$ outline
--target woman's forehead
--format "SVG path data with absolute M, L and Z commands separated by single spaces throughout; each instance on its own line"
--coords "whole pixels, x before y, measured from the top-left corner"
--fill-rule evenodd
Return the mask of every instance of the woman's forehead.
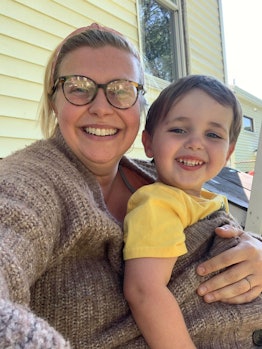
M 60 72 L 65 69 L 70 69 L 74 68 L 80 69 L 84 69 L 92 71 L 102 69 L 107 71 L 112 70 L 121 72 L 122 71 L 128 74 L 135 74 L 139 72 L 139 63 L 136 57 L 131 53 L 123 49 L 122 49 L 107 45 L 102 47 L 94 48 L 86 46 L 81 47 L 77 48 L 65 55 L 65 56 L 60 65 Z

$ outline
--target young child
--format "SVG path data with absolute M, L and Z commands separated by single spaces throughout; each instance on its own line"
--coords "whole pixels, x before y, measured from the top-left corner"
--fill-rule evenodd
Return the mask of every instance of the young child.
M 128 212 L 124 224 L 124 248 L 125 270 L 124 292 L 136 322 L 149 346 L 154 349 L 182 348 L 187 349 L 196 348 L 190 336 L 177 301 L 167 286 L 173 269 L 178 257 L 187 253 L 184 229 L 207 217 L 215 211 L 224 210 L 228 211 L 228 204 L 225 197 L 203 189 L 203 184 L 217 175 L 227 162 L 234 150 L 237 139 L 241 129 L 242 115 L 240 104 L 230 89 L 214 78 L 200 75 L 192 75 L 181 79 L 165 88 L 149 110 L 142 139 L 146 155 L 153 158 L 157 170 L 158 178 L 156 183 L 142 187 L 133 194 L 128 205 Z

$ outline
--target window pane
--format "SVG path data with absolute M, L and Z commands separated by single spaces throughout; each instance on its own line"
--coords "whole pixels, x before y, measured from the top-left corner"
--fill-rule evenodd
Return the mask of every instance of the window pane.
M 160 78 L 168 81 L 172 81 L 176 79 L 175 68 L 175 46 L 173 41 L 175 37 L 174 28 L 174 12 L 171 10 L 163 6 L 155 0 L 140 0 L 140 15 L 142 27 L 142 39 L 143 53 L 146 59 L 146 63 L 149 67 L 146 67 L 146 72 Z
M 253 119 L 246 116 L 243 116 L 243 126 L 244 130 L 245 130 L 249 131 L 254 132 L 253 123 Z

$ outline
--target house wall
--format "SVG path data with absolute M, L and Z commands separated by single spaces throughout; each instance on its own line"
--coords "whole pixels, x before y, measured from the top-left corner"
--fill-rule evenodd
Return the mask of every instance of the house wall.
M 4 157 L 14 151 L 21 148 L 37 139 L 41 138 L 41 133 L 36 121 L 38 102 L 41 96 L 44 69 L 51 52 L 61 40 L 77 27 L 86 26 L 94 22 L 98 22 L 104 25 L 113 27 L 128 37 L 138 47 L 138 33 L 136 0 L 115 1 L 107 0 L 98 1 L 92 0 L 72 0 L 1 0 L 0 9 L 0 45 L 1 49 L 0 62 L 1 83 L 0 88 L 0 101 L 1 105 L 0 124 L 0 158 Z
M 231 164 L 231 166 L 239 170 L 244 172 L 248 172 L 254 170 L 257 153 L 255 152 L 258 148 L 262 118 L 262 100 L 257 98 L 245 91 L 234 85 L 233 89 L 235 93 L 241 104 L 244 115 L 253 119 L 254 128 L 254 132 L 252 132 L 242 129 L 240 134 L 238 140 L 234 154 L 234 160 Z
M 222 38 L 223 33 L 221 32 L 222 24 L 220 1 L 214 0 L 207 1 L 205 0 L 187 0 L 185 3 L 185 19 L 186 23 L 185 30 L 188 60 L 188 74 L 205 74 L 215 76 L 221 81 L 225 81 L 224 52 Z

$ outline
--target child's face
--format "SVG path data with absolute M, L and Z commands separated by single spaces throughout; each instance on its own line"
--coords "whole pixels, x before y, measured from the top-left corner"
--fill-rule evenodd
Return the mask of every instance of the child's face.
M 143 135 L 143 143 L 148 157 L 154 157 L 159 180 L 169 185 L 175 186 L 184 190 L 189 194 L 199 196 L 201 188 L 205 182 L 217 175 L 224 166 L 232 153 L 234 149 L 235 144 L 230 144 L 229 137 L 230 126 L 233 120 L 233 112 L 232 108 L 223 106 L 200 89 L 193 89 L 172 106 L 165 118 L 158 125 L 152 137 L 150 137 L 144 130 Z

